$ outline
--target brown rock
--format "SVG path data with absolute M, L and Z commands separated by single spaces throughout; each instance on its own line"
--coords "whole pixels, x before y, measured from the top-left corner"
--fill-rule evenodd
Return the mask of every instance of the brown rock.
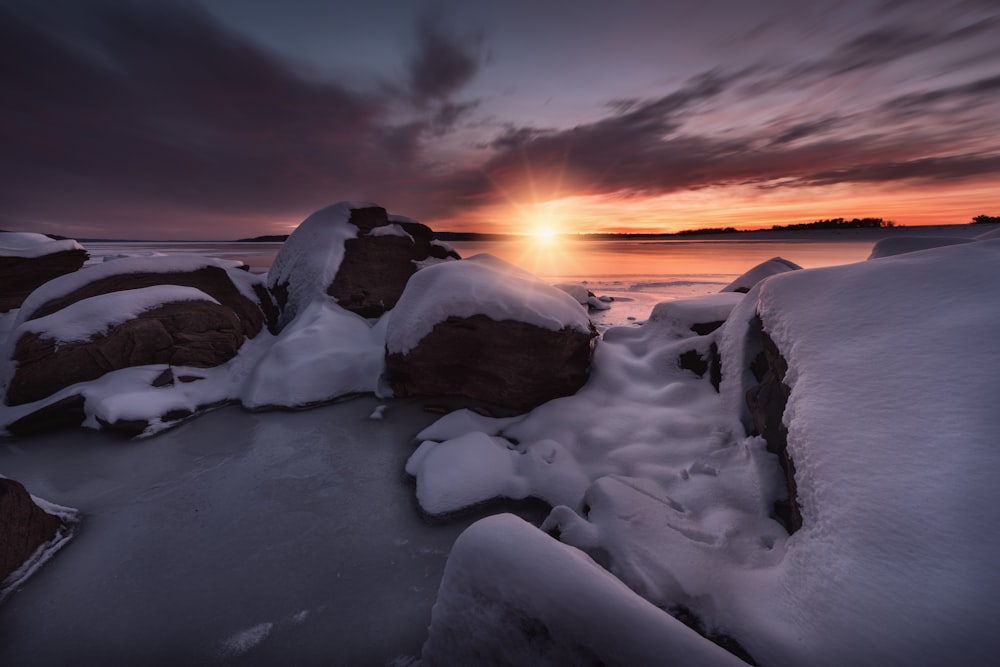
M 37 257 L 0 256 L 0 285 L 3 289 L 0 293 L 0 314 L 19 307 L 27 296 L 38 287 L 56 277 L 79 270 L 90 256 L 83 249 L 72 249 Z
M 385 376 L 396 397 L 415 396 L 462 396 L 520 410 L 530 409 L 551 399 L 575 393 L 587 380 L 596 332 L 584 333 L 568 328 L 554 331 L 529 324 L 510 320 L 496 321 L 484 315 L 475 315 L 467 318 L 451 317 L 435 325 L 432 331 L 407 353 L 387 354 Z
M 210 367 L 224 363 L 235 356 L 244 341 L 244 322 L 228 307 L 205 301 L 184 301 L 163 304 L 113 328 L 105 334 L 84 342 L 62 343 L 57 347 L 54 340 L 32 333 L 23 334 L 15 346 L 14 353 L 17 369 L 8 388 L 7 399 L 9 405 L 17 405 L 38 400 L 72 384 L 95 379 L 108 372 L 128 367 L 152 364 L 167 364 L 181 366 Z
M 40 546 L 53 539 L 62 524 L 59 518 L 47 513 L 37 506 L 23 485 L 14 480 L 0 477 L 0 583 L 31 557 Z
M 15 436 L 22 436 L 80 426 L 86 418 L 85 407 L 85 398 L 77 393 L 48 404 L 26 415 L 7 425 L 6 429 Z
M 163 285 L 173 285 L 196 288 L 214 298 L 233 312 L 239 318 L 241 334 L 252 338 L 261 331 L 265 318 L 262 307 L 242 294 L 224 269 L 216 266 L 208 266 L 191 272 L 156 272 L 122 273 L 95 280 L 62 297 L 50 300 L 26 314 L 26 320 L 36 319 L 55 312 L 84 299 L 113 292 Z
M 788 493 L 787 499 L 775 502 L 774 513 L 782 522 L 791 535 L 802 526 L 801 511 L 797 501 L 797 489 L 794 464 L 787 450 L 787 429 L 782 420 L 791 389 L 783 382 L 789 366 L 773 341 L 764 330 L 761 318 L 756 316 L 750 329 L 759 336 L 762 348 L 751 364 L 751 369 L 759 384 L 747 392 L 746 400 L 754 426 L 754 435 L 761 435 L 767 443 L 767 449 L 778 457 L 786 482 Z

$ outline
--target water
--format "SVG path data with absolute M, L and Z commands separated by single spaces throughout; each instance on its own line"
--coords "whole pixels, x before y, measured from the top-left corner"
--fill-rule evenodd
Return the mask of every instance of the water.
M 448 551 L 471 517 L 439 526 L 422 521 L 402 469 L 418 431 L 438 417 L 424 411 L 421 401 L 390 401 L 384 422 L 367 419 L 379 401 L 368 397 L 302 412 L 251 414 L 232 406 L 210 412 L 147 441 L 127 441 L 107 434 L 82 431 L 0 441 L 0 472 L 25 483 L 35 495 L 82 510 L 83 520 L 73 541 L 0 608 L 0 665 L 146 664 L 326 664 L 383 665 L 400 655 L 418 655 Z M 757 263 L 778 255 L 808 267 L 864 260 L 874 240 L 828 242 L 799 241 L 738 242 L 726 241 L 498 242 L 453 244 L 465 256 L 490 251 L 552 282 L 585 282 L 594 292 L 615 297 L 613 309 L 595 316 L 603 326 L 640 321 L 658 300 L 714 292 Z M 269 266 L 281 244 L 109 243 L 88 245 L 94 261 L 121 254 L 196 252 L 245 261 L 259 274 Z

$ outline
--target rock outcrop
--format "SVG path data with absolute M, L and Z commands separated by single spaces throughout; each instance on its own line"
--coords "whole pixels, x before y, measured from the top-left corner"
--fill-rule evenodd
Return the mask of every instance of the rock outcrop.
M 460 258 L 450 247 L 435 240 L 431 229 L 415 221 L 396 216 L 389 216 L 383 208 L 363 202 L 342 202 L 312 214 L 292 233 L 282 247 L 268 275 L 268 284 L 282 311 L 282 322 L 287 323 L 317 297 L 325 295 L 333 298 L 342 307 L 365 317 L 378 317 L 395 306 L 409 279 L 423 263 Z
M 746 293 L 759 282 L 771 276 L 796 270 L 801 270 L 801 266 L 781 257 L 774 257 L 755 266 L 737 278 L 720 291 L 725 292 L 737 292 Z
M 774 503 L 774 515 L 783 523 L 790 534 L 802 527 L 801 511 L 798 505 L 794 463 L 790 457 L 787 448 L 788 429 L 783 422 L 783 416 L 791 389 L 783 382 L 789 366 L 774 342 L 764 330 L 762 321 L 758 315 L 752 322 L 750 330 L 758 335 L 762 348 L 751 364 L 751 370 L 759 384 L 748 391 L 746 398 L 754 428 L 753 435 L 761 435 L 767 443 L 767 450 L 777 456 L 785 479 L 788 492 L 787 498 Z
M 191 300 L 168 302 L 140 313 L 135 317 L 110 327 L 107 331 L 81 341 L 66 341 L 46 331 L 44 327 L 23 331 L 15 343 L 13 357 L 17 365 L 7 391 L 7 404 L 18 405 L 39 400 L 75 383 L 93 380 L 109 372 L 123 368 L 152 364 L 167 364 L 179 366 L 210 367 L 224 363 L 235 356 L 244 340 L 244 323 L 230 307 L 206 300 Z
M 46 512 L 36 505 L 23 485 L 14 480 L 0 477 L 0 583 L 20 567 L 44 544 L 53 540 L 62 525 L 60 518 Z
M 81 268 L 89 257 L 88 253 L 74 241 L 56 241 L 42 234 L 12 233 L 0 233 L 0 284 L 3 288 L 0 298 L 0 314 L 18 308 L 29 294 L 43 284 L 62 275 L 74 272 Z
M 585 312 L 571 296 L 496 258 L 482 255 L 459 262 L 425 268 L 410 281 L 389 323 L 387 334 L 385 380 L 395 396 L 462 396 L 520 410 L 529 409 L 554 398 L 573 394 L 587 381 L 596 333 Z

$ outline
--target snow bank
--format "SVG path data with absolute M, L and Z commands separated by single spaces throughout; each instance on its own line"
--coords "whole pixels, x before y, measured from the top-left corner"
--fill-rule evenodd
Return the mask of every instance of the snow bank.
M 874 259 L 950 245 L 972 242 L 972 239 L 961 237 L 934 236 L 930 237 L 914 236 L 906 236 L 904 237 L 891 237 L 880 240 L 874 244 L 869 259 Z
M 367 320 L 338 306 L 331 301 L 316 301 L 310 305 L 289 325 L 282 332 L 254 369 L 242 394 L 243 405 L 252 409 L 271 407 L 300 407 L 355 393 L 374 393 L 384 365 L 384 342 L 387 317 L 374 326 Z
M 1000 239 L 952 245 L 839 267 L 786 272 L 759 283 L 747 294 L 666 304 L 642 327 L 609 329 L 595 354 L 592 378 L 578 394 L 551 402 L 504 424 L 462 415 L 425 430 L 441 442 L 424 442 L 408 468 L 417 476 L 419 501 L 437 509 L 486 500 L 489 494 L 532 495 L 555 505 L 543 527 L 597 560 L 636 592 L 663 610 L 688 610 L 709 633 L 730 636 L 760 665 L 987 664 L 1000 647 L 993 629 L 999 622 L 1000 493 L 991 472 L 1000 468 L 1000 414 L 993 405 L 1000 394 L 996 267 L 1000 265 Z M 452 657 L 478 641 L 502 657 L 521 649 L 533 657 L 532 641 L 509 629 L 513 618 L 533 618 L 552 603 L 538 581 L 517 605 L 538 604 L 529 615 L 513 612 L 514 568 L 485 565 L 500 543 L 513 543 L 521 571 L 534 561 L 530 537 L 504 529 L 474 534 L 472 547 L 455 545 L 456 573 L 447 577 L 426 654 Z M 792 537 L 771 516 L 772 503 L 785 494 L 782 473 L 760 437 L 745 437 L 745 391 L 754 381 L 748 365 L 760 347 L 750 325 L 757 312 L 789 364 L 791 396 L 784 416 L 804 523 Z M 677 364 L 678 355 L 688 349 L 705 352 L 713 341 L 723 357 L 721 393 Z M 704 336 L 694 335 L 689 324 L 708 315 L 729 317 L 723 328 Z M 484 485 L 482 493 L 447 476 L 450 469 Z M 460 601 L 474 610 L 467 621 L 457 618 Z
M 470 317 L 477 314 L 486 315 L 492 319 L 521 321 L 551 330 L 570 328 L 583 333 L 589 333 L 589 317 L 573 297 L 558 289 L 542 282 L 531 274 L 488 254 L 481 254 L 455 262 L 447 262 L 430 266 L 414 274 L 394 310 L 386 341 L 389 353 L 407 353 L 440 322 L 450 317 Z
M 423 665 L 502 665 L 533 666 L 602 664 L 610 667 L 740 665 L 746 664 L 639 597 L 581 552 L 565 546 L 513 515 L 499 515 L 476 522 L 457 539 L 448 560 L 422 656 Z
M 0 257 L 11 257 L 36 258 L 59 252 L 84 249 L 80 244 L 73 240 L 68 239 L 62 240 L 55 240 L 42 234 L 21 232 L 0 232 Z

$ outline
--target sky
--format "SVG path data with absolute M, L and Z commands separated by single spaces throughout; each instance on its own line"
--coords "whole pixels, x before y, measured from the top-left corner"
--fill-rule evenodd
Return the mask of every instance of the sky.
M 474 2 L 263 0 L 0 0 L 0 229 L 93 238 L 209 240 L 287 233 L 313 211 L 341 200 L 371 201 L 442 231 L 585 233 L 607 231 L 666 232 L 705 227 L 757 228 L 836 217 L 881 217 L 901 225 L 960 224 L 980 214 L 1000 216 L 1000 0 L 754 0 L 483 0 Z

